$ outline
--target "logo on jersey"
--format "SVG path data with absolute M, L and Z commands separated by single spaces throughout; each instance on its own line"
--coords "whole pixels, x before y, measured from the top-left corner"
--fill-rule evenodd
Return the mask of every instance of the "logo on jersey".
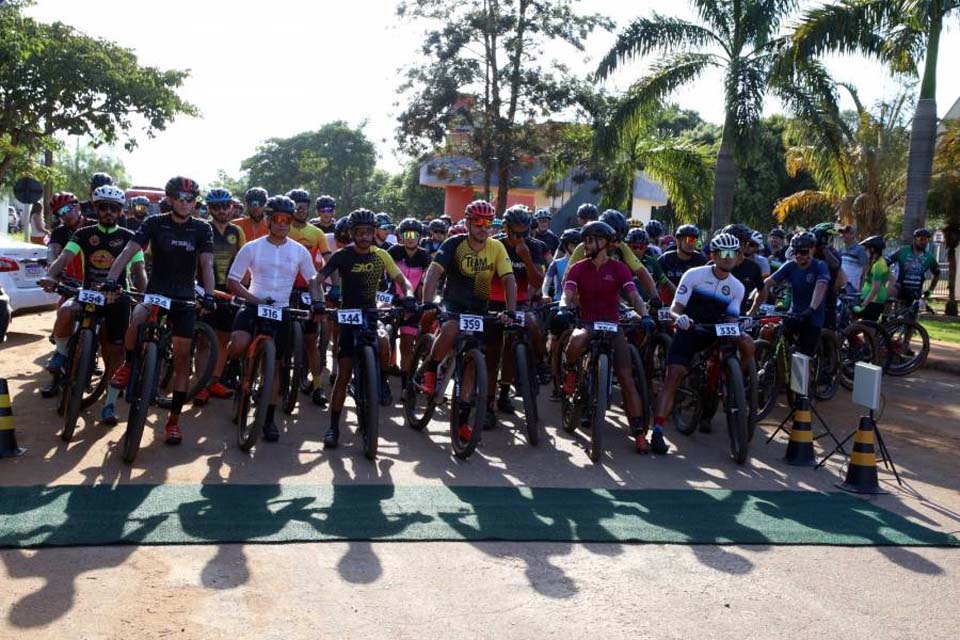
M 227 242 L 232 245 L 237 243 L 238 241 L 238 237 L 234 234 L 229 234 L 226 238 Z
M 99 250 L 92 252 L 88 259 L 90 264 L 96 269 L 101 270 L 108 270 L 113 265 L 114 259 L 114 255 L 106 250 Z
M 364 263 L 358 263 L 354 264 L 351 270 L 351 273 L 368 273 L 373 272 L 376 266 L 373 262 L 366 262 Z
M 113 248 L 118 248 L 124 246 L 125 242 L 124 238 L 116 238 L 109 241 L 108 245 Z
M 730 294 L 730 287 L 727 285 L 722 285 L 721 290 L 722 294 L 726 296 Z
M 91 235 L 89 239 L 89 243 L 90 245 L 95 247 L 99 245 L 100 243 L 100 237 L 96 235 Z
M 810 273 L 806 274 L 805 279 L 807 283 L 813 283 L 814 279 L 814 274 Z
M 687 285 L 680 285 L 677 291 L 677 294 L 682 295 L 687 293 L 688 289 Z
M 195 246 L 192 241 L 185 240 L 171 239 L 169 244 L 173 247 L 180 247 L 185 249 L 189 252 L 195 252 Z
M 492 266 L 487 258 L 478 256 L 479 255 L 466 255 L 461 262 L 461 270 L 465 273 L 477 273 L 492 270 Z

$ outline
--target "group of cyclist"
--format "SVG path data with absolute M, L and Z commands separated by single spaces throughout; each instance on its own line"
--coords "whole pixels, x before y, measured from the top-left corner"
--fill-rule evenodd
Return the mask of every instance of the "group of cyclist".
M 107 174 L 95 174 L 86 203 L 69 193 L 56 193 L 48 204 L 59 223 L 49 239 L 49 269 L 40 284 L 52 292 L 63 277 L 105 294 L 100 347 L 109 388 L 100 414 L 103 425 L 116 426 L 118 394 L 128 386 L 141 328 L 151 312 L 145 303 L 132 304 L 125 292 L 133 290 L 191 304 L 170 306 L 166 319 L 172 333 L 172 390 L 163 441 L 174 446 L 183 440 L 180 421 L 192 368 L 194 330 L 199 313 L 215 330 L 218 354 L 209 383 L 193 399 L 195 405 L 231 397 L 235 368 L 254 338 L 259 306 L 308 308 L 311 317 L 302 325 L 307 376 L 301 391 L 331 412 L 323 443 L 332 449 L 339 443 L 342 410 L 351 387 L 358 327 L 336 323 L 332 309 L 370 310 L 387 304 L 399 310 L 398 327 L 377 326 L 380 376 L 378 398 L 383 407 L 394 403 L 388 374 L 397 373 L 405 390 L 413 374 L 414 340 L 425 331 L 436 335 L 417 381 L 419 392 L 429 396 L 437 391 L 439 366 L 453 348 L 461 328 L 456 316 L 496 314 L 499 320 L 483 332 L 487 362 L 486 430 L 496 426 L 496 413 L 514 413 L 515 364 L 505 349 L 505 328 L 517 323 L 528 330 L 539 383 L 553 382 L 553 399 L 574 394 L 578 368 L 597 323 L 619 323 L 626 309 L 635 313 L 643 333 L 651 336 L 665 316 L 653 317 L 657 309 L 667 309 L 674 329 L 662 385 L 653 407 L 647 407 L 632 371 L 627 339 L 622 329 L 614 338 L 612 362 L 637 452 L 668 453 L 664 430 L 676 391 L 695 357 L 716 342 L 716 335 L 690 330 L 698 325 L 733 324 L 779 300 L 788 311 L 784 324 L 800 352 L 813 356 L 823 328 L 835 323 L 837 296 L 860 295 L 854 311 L 875 320 L 895 285 L 902 301 L 929 295 L 940 274 L 928 250 L 929 231 L 918 228 L 912 244 L 885 258 L 884 238 L 875 235 L 857 243 L 855 229 L 827 223 L 790 235 L 777 227 L 765 235 L 740 224 L 727 225 L 706 242 L 696 225 L 681 224 L 671 236 L 657 220 L 633 227 L 621 212 L 585 203 L 578 208 L 576 224 L 555 235 L 551 210 L 512 205 L 500 217 L 490 203 L 479 199 L 467 205 L 460 223 L 445 216 L 424 221 L 407 217 L 395 225 L 390 215 L 361 208 L 337 218 L 335 198 L 298 189 L 272 196 L 258 186 L 245 191 L 242 201 L 221 187 L 202 194 L 198 182 L 179 175 L 167 181 L 160 214 L 148 215 L 152 203 L 142 196 L 128 200 Z M 54 375 L 43 395 L 54 396 L 62 384 L 79 301 L 66 298 L 59 307 L 53 329 L 55 352 L 45 367 Z M 279 385 L 273 384 L 263 428 L 263 439 L 275 442 L 280 436 L 275 413 Z M 278 361 L 291 349 L 288 322 L 275 337 Z M 753 339 L 744 333 L 737 340 L 744 367 L 754 358 Z M 459 436 L 466 441 L 473 435 L 467 405 L 460 405 Z M 323 388 L 330 344 L 336 348 L 329 370 L 335 371 L 329 401 Z M 844 240 L 840 252 L 831 245 L 838 231 Z M 929 289 L 923 290 L 926 272 L 934 275 Z M 228 293 L 238 304 L 222 303 Z

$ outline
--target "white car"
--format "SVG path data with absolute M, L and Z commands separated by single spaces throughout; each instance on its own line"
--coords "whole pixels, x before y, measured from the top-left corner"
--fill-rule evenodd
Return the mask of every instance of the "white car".
M 0 234 L 0 321 L 16 312 L 31 309 L 55 306 L 59 299 L 56 294 L 46 292 L 37 285 L 37 281 L 45 274 L 47 262 L 47 250 L 45 246 L 23 242 Z

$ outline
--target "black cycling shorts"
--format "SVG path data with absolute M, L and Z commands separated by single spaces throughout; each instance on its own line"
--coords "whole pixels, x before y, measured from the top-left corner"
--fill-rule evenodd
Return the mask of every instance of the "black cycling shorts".
M 217 332 L 231 332 L 233 328 L 234 319 L 237 312 L 236 308 L 228 304 L 218 304 L 215 312 L 201 316 L 201 319 L 210 324 Z
M 118 300 L 97 309 L 102 319 L 101 330 L 101 337 L 109 344 L 118 345 L 123 343 L 126 331 L 130 324 L 131 307 L 126 300 Z M 73 302 L 77 302 L 74 298 Z
M 257 308 L 255 305 L 245 305 L 236 315 L 233 324 L 232 330 L 245 332 L 255 337 L 256 326 L 258 321 Z M 272 323 L 274 343 L 276 348 L 276 355 L 277 359 L 283 358 L 286 354 L 290 347 L 290 337 L 291 333 L 290 328 L 291 321 L 286 316 L 284 320 L 278 323 Z
M 689 368 L 695 355 L 711 347 L 716 340 L 716 336 L 706 332 L 677 329 L 670 346 L 667 356 L 667 365 L 677 365 Z
M 196 310 L 192 307 L 187 308 L 172 308 L 167 311 L 167 324 L 172 330 L 172 336 L 181 338 L 192 339 L 194 334 L 194 326 L 196 319 Z

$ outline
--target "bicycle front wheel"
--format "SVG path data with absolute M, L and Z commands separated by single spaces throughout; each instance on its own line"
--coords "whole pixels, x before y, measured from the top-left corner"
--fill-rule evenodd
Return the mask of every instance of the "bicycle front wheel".
M 834 331 L 825 329 L 822 332 L 817 354 L 816 365 L 814 369 L 813 389 L 815 398 L 825 401 L 834 398 L 838 389 L 840 353 L 840 344 L 837 335 Z
M 403 405 L 405 421 L 408 426 L 417 431 L 421 431 L 428 425 L 434 414 L 436 407 L 436 399 L 441 390 L 429 396 L 421 392 L 421 386 L 427 360 L 431 351 L 433 343 L 433 336 L 423 333 L 416 341 L 411 366 L 412 372 L 403 391 Z
M 460 371 L 465 372 L 469 367 L 473 368 L 474 383 L 467 389 L 462 382 L 458 385 L 460 393 L 455 393 L 451 404 L 450 419 L 450 432 L 453 451 L 456 457 L 466 459 L 474 452 L 479 443 L 486 414 L 487 406 L 486 400 L 488 385 L 485 357 L 481 349 L 474 348 L 457 357 L 462 359 Z M 463 409 L 467 410 L 467 416 L 464 424 L 469 427 L 469 438 L 464 438 L 467 434 L 461 428 L 460 417 Z
M 65 404 L 64 423 L 60 438 L 65 442 L 70 442 L 74 433 L 81 409 L 83 396 L 90 378 L 94 355 L 94 335 L 91 329 L 82 329 L 78 337 L 72 356 L 67 379 L 63 393 L 67 395 Z
M 293 413 L 296 408 L 300 386 L 304 378 L 304 362 L 305 358 L 303 328 L 301 322 L 291 322 L 291 330 L 290 351 L 284 361 L 283 379 L 281 381 L 281 402 L 283 412 L 289 415 Z
M 531 354 L 528 345 L 521 343 L 517 343 L 514 348 L 515 368 L 515 378 L 517 387 L 523 403 L 528 445 L 535 446 L 539 441 L 539 420 L 535 389 L 539 385 L 534 380 Z
M 147 415 L 156 387 L 158 371 L 158 351 L 156 342 L 148 342 L 144 346 L 137 363 L 137 377 L 136 384 L 130 395 L 130 409 L 123 442 L 123 461 L 129 465 L 135 460 L 141 444 L 142 436 Z
M 855 322 L 844 328 L 840 335 L 839 367 L 838 374 L 839 383 L 845 388 L 849 390 L 853 388 L 854 373 L 857 362 L 874 363 L 877 357 L 878 349 L 876 336 L 871 328 L 859 322 Z
M 360 355 L 354 373 L 356 384 L 356 392 L 355 401 L 357 410 L 358 424 L 363 446 L 364 455 L 372 461 L 376 458 L 378 447 L 379 406 L 379 392 L 380 378 L 377 363 L 377 354 L 374 346 L 366 345 L 361 348 Z
M 728 431 L 730 451 L 731 456 L 738 465 L 744 464 L 748 455 L 749 427 L 749 408 L 747 403 L 743 375 L 740 361 L 735 357 L 729 357 L 724 362 L 725 384 L 725 409 Z
M 590 424 L 590 440 L 588 454 L 591 461 L 597 463 L 602 457 L 603 432 L 605 427 L 606 415 L 609 400 L 610 376 L 610 365 L 608 353 L 601 353 L 596 360 L 593 379 Z
M 244 451 L 248 451 L 255 445 L 265 423 L 267 409 L 272 398 L 276 351 L 275 345 L 272 340 L 267 339 L 260 342 L 252 358 L 245 362 L 242 374 L 239 403 L 237 413 L 237 439 L 239 448 Z
M 924 364 L 928 356 L 930 348 L 930 342 L 928 333 L 924 327 L 918 323 L 901 318 L 883 324 L 890 337 L 890 356 L 889 365 L 884 369 L 890 376 L 904 376 L 914 372 Z

